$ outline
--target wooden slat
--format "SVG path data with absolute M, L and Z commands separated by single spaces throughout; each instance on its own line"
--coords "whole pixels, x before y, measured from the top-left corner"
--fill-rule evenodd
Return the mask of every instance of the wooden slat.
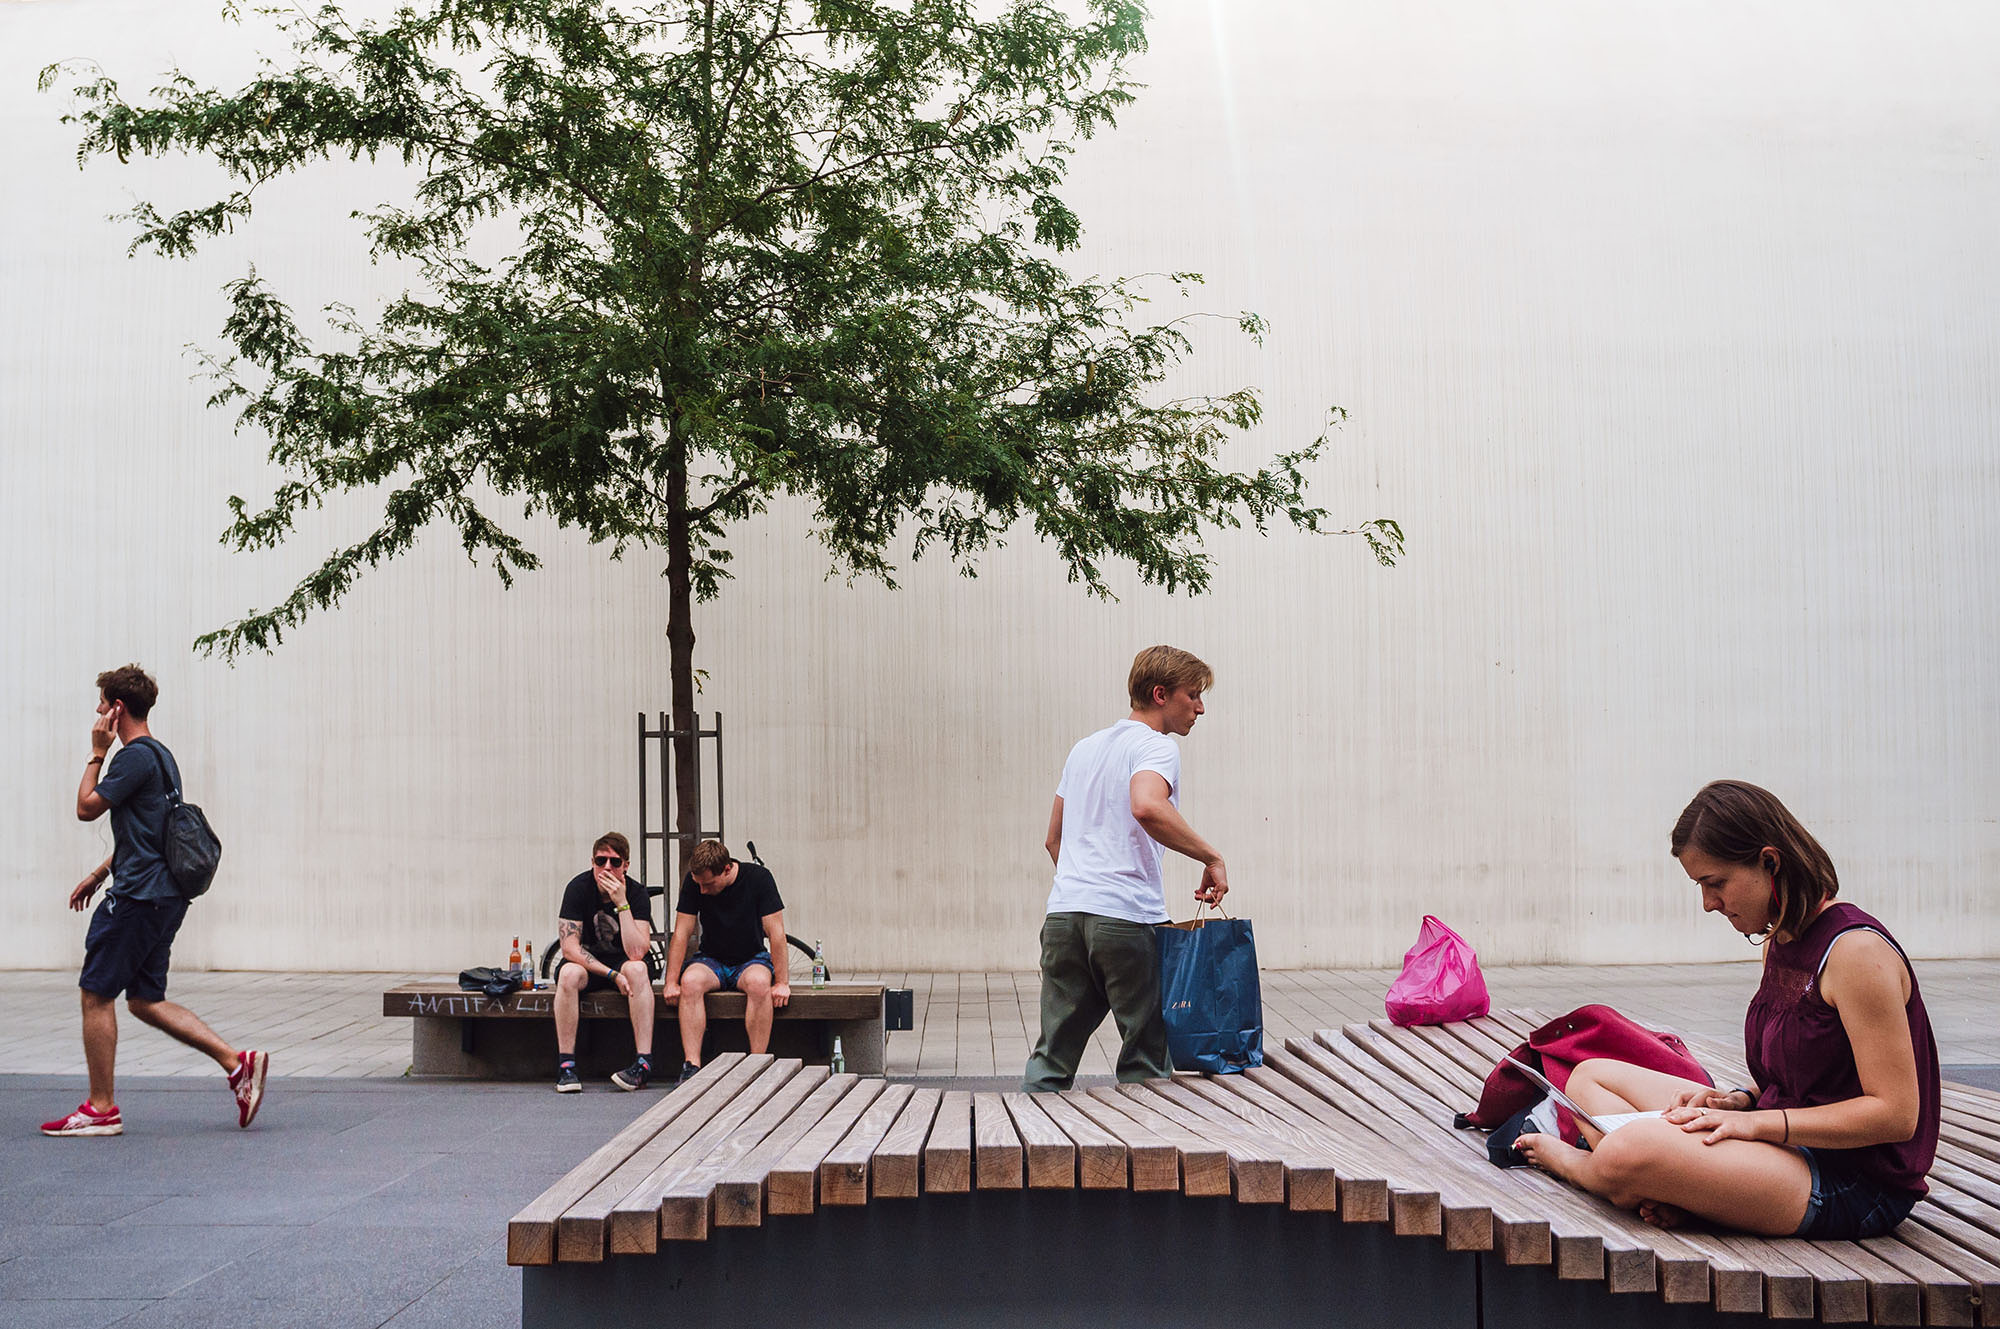
M 769 1171 L 858 1083 L 857 1075 L 828 1075 L 796 1111 L 770 1133 L 755 1149 L 736 1163 L 718 1179 L 713 1199 L 713 1222 L 716 1227 L 757 1227 L 763 1220 Z
M 1284 1202 L 1294 1212 L 1339 1212 L 1340 1200 L 1338 1164 L 1319 1136 L 1265 1112 L 1207 1078 L 1190 1077 L 1154 1087 L 1208 1118 L 1253 1132 L 1252 1138 L 1269 1141 L 1283 1164 Z
M 1231 1192 L 1230 1160 L 1219 1145 L 1204 1139 L 1143 1103 L 1108 1088 L 1094 1088 L 1088 1092 L 1091 1098 L 1117 1109 L 1156 1138 L 1174 1148 L 1179 1161 L 1179 1183 L 1184 1194 L 1199 1196 L 1228 1196 Z M 1136 1153 L 1134 1162 L 1135 1176 L 1138 1167 Z M 1107 1122 L 1100 1122 L 1110 1129 L 1116 1129 Z
M 516 1214 L 508 1226 L 508 1264 L 513 1265 L 547 1265 L 555 1262 L 557 1221 L 562 1213 L 599 1183 L 696 1100 L 705 1086 L 717 1079 L 741 1057 L 731 1053 L 704 1066 L 696 1079 L 681 1087 L 683 1091 L 667 1095 Z
M 1815 1308 L 1815 1278 L 1786 1254 L 1781 1241 L 1736 1233 L 1712 1232 L 1704 1235 L 1762 1274 L 1760 1310 L 1771 1319 L 1811 1319 Z M 1792 1245 L 1804 1247 L 1809 1244 L 1793 1240 Z
M 797 1074 L 803 1064 L 794 1058 L 774 1061 L 670 1156 L 634 1184 L 613 1205 L 606 1221 L 607 1243 L 611 1254 L 650 1254 L 657 1250 L 661 1227 L 660 1207 L 662 1194 L 673 1183 L 696 1168 L 738 1130 Z
M 1128 1115 L 1082 1091 L 1070 1090 L 1057 1095 L 1064 1104 L 1121 1142 L 1128 1154 L 1131 1189 L 1135 1192 L 1177 1191 L 1181 1189 L 1180 1154 L 1174 1146 Z
M 1926 1222 L 1905 1220 L 1888 1236 L 1967 1282 L 1970 1290 L 1970 1305 L 1980 1324 L 1991 1323 L 2000 1311 L 2000 1265 L 1980 1254 L 1977 1247 L 1969 1247 Z
M 972 1190 L 972 1098 L 970 1093 L 962 1091 L 946 1091 L 943 1096 L 923 1154 L 923 1184 L 925 1193 L 964 1193 Z
M 1963 1107 L 1947 1102 L 1941 1105 L 1941 1127 L 1960 1137 L 1975 1136 L 1985 1140 L 2000 1140 L 2000 1121 L 1985 1117 Z
M 873 1155 L 914 1093 L 913 1087 L 905 1084 L 891 1084 L 879 1095 L 844 1138 L 828 1153 L 819 1166 L 819 1199 L 825 1205 L 862 1205 L 869 1199 L 871 1166 Z
M 885 1088 L 883 1081 L 867 1078 L 856 1083 L 827 1114 L 791 1147 L 768 1175 L 766 1191 L 769 1214 L 811 1214 L 815 1206 L 815 1184 L 820 1164 Z
M 1860 1323 L 1869 1320 L 1869 1285 L 1867 1280 L 1819 1243 L 1787 1238 L 1771 1243 L 1812 1277 L 1818 1318 L 1824 1323 Z
M 1074 1189 L 1077 1184 L 1077 1146 L 1035 1100 L 1051 1096 L 1014 1092 L 1003 1095 L 1002 1100 L 1022 1141 L 1025 1154 L 1028 1186 L 1032 1189 Z
M 2000 1243 L 1995 1240 L 2000 1234 L 2000 1208 L 1985 1203 L 1961 1190 L 1943 1171 L 1935 1168 L 1927 1179 L 1928 1193 L 1913 1209 L 1913 1218 L 1927 1222 L 1948 1219 L 1977 1234 L 1987 1245 L 1972 1248 L 1995 1258 L 1994 1263 L 2000 1263 Z
M 1345 1222 L 1387 1222 L 1390 1217 L 1390 1190 L 1387 1173 L 1337 1135 L 1268 1089 L 1242 1075 L 1231 1075 L 1198 1085 L 1198 1090 L 1263 1126 L 1266 1132 L 1289 1142 L 1303 1139 L 1329 1161 L 1334 1169 L 1338 1211 Z M 1288 1203 L 1292 1202 L 1298 1188 L 1294 1178 L 1288 1178 Z
M 1866 1238 L 1855 1244 L 1916 1280 L 1921 1290 L 1923 1306 L 1923 1322 L 1928 1325 L 1968 1326 L 1973 1323 L 1973 1289 L 1962 1277 L 1892 1237 Z
M 875 1198 L 915 1198 L 920 1190 L 922 1152 L 942 1098 L 942 1091 L 936 1088 L 919 1088 L 913 1093 L 897 1119 L 871 1157 L 872 1188 Z
M 1267 1050 L 1265 1065 L 1245 1072 L 1239 1079 L 1264 1090 L 1311 1119 L 1365 1162 L 1360 1171 L 1381 1171 L 1387 1184 L 1391 1230 L 1398 1236 L 1442 1235 L 1443 1227 L 1440 1195 L 1436 1184 L 1411 1175 L 1409 1155 L 1390 1149 L 1382 1138 L 1360 1122 L 1340 1112 L 1331 1102 L 1301 1086 L 1293 1077 L 1303 1074 L 1283 1060 L 1283 1054 Z
M 1099 1190 L 1127 1188 L 1131 1183 L 1127 1144 L 1092 1120 L 1061 1094 L 1040 1094 L 1031 1096 L 1036 1106 L 1074 1144 L 1077 1154 L 1077 1172 L 1080 1188 Z M 1175 1189 L 1177 1184 L 1172 1178 L 1163 1189 Z M 1177 1169 L 1177 1164 L 1170 1157 L 1169 1166 Z
M 1169 1081 L 1154 1081 L 1119 1086 L 1125 1096 L 1172 1120 L 1197 1137 L 1212 1141 L 1223 1149 L 1228 1159 L 1235 1197 L 1241 1204 L 1283 1203 L 1285 1198 L 1285 1165 L 1280 1146 L 1253 1131 L 1236 1129 L 1207 1119 L 1176 1096 L 1183 1091 Z
M 605 1255 L 606 1228 L 611 1210 L 636 1185 L 677 1150 L 772 1064 L 770 1055 L 743 1055 L 714 1080 L 706 1082 L 693 1081 L 674 1090 L 674 1096 L 691 1095 L 690 1104 L 675 1120 L 566 1211 L 557 1222 L 557 1261 L 600 1263 Z
M 664 1240 L 706 1240 L 712 1224 L 714 1197 L 720 1183 L 741 1160 L 755 1153 L 772 1132 L 794 1117 L 809 1098 L 829 1078 L 826 1066 L 798 1066 L 791 1078 L 733 1133 L 703 1153 L 696 1166 L 664 1187 L 657 1208 L 659 1237 Z M 615 1235 L 617 1210 L 613 1210 L 613 1251 L 618 1249 Z
M 999 1093 L 982 1092 L 973 1094 L 974 1181 L 979 1189 L 1022 1189 L 1024 1177 L 1023 1143 Z
M 1433 1155 L 1432 1145 L 1388 1107 L 1356 1092 L 1349 1081 L 1353 1069 L 1342 1066 L 1322 1048 L 1295 1039 L 1287 1040 L 1284 1056 L 1272 1057 L 1267 1049 L 1266 1063 L 1382 1136 L 1391 1147 L 1411 1152 L 1424 1169 Z M 1448 1250 L 1490 1250 L 1495 1247 L 1491 1191 L 1485 1178 L 1468 1169 L 1446 1164 L 1446 1175 L 1433 1183 L 1438 1191 L 1445 1243 Z

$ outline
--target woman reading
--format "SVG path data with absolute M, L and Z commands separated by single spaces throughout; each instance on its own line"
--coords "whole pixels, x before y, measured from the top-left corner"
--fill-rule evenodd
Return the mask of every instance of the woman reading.
M 1592 1115 L 1665 1110 L 1664 1117 L 1634 1121 L 1606 1135 L 1585 1128 L 1588 1152 L 1546 1134 L 1524 1134 L 1515 1146 L 1529 1161 L 1662 1227 L 1692 1216 L 1759 1235 L 1851 1240 L 1881 1234 L 1901 1222 L 1925 1191 L 1940 1124 L 1940 1076 L 1932 1033 L 1913 969 L 1884 925 L 1851 904 L 1836 902 L 1837 875 L 1825 851 L 1772 794 L 1746 782 L 1720 781 L 1704 786 L 1674 825 L 1670 850 L 1701 891 L 1702 906 L 1765 948 L 1763 978 L 1745 1019 L 1746 1062 L 1756 1083 L 1723 1090 L 1619 1062 L 1591 1059 L 1576 1066 L 1565 1091 Z

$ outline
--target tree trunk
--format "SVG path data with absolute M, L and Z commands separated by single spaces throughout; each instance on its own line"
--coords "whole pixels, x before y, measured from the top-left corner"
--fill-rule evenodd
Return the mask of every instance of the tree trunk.
M 688 498 L 688 445 L 683 422 L 677 417 L 670 423 L 670 445 L 674 456 L 667 483 L 669 620 L 667 636 L 670 651 L 671 727 L 677 736 L 673 740 L 673 769 L 678 847 L 674 883 L 686 875 L 688 857 L 700 837 L 700 811 L 697 726 L 693 664 L 694 631 L 692 625 L 691 565 L 692 559 Z

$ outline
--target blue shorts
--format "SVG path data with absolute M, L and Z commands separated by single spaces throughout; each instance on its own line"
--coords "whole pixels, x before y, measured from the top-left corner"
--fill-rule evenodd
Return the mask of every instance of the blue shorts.
M 1897 1226 L 1910 1213 L 1919 1197 L 1910 1191 L 1887 1188 L 1856 1173 L 1841 1160 L 1827 1158 L 1813 1148 L 1799 1147 L 1811 1170 L 1811 1191 L 1806 1212 L 1795 1237 L 1822 1240 L 1854 1240 L 1882 1235 Z
M 158 1001 L 165 997 L 171 946 L 189 906 L 186 899 L 151 901 L 107 895 L 95 910 L 86 935 L 86 952 L 78 987 L 100 996 L 114 998 L 123 993 L 133 1000 Z
M 775 981 L 775 967 L 768 953 L 761 953 L 744 962 L 733 966 L 709 956 L 698 954 L 690 961 L 688 967 L 698 964 L 705 966 L 716 975 L 719 981 L 719 990 L 738 990 L 741 975 L 751 966 L 761 966 L 767 969 Z

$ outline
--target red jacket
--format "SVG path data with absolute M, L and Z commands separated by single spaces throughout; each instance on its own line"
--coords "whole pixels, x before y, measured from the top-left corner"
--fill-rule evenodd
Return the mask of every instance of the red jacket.
M 1512 1056 L 1536 1068 L 1559 1088 L 1565 1088 L 1573 1068 L 1584 1060 L 1609 1058 L 1713 1085 L 1712 1079 L 1677 1036 L 1649 1030 L 1606 1005 L 1587 1005 L 1560 1016 L 1531 1033 L 1527 1042 L 1514 1049 Z M 1464 1124 L 1491 1131 L 1542 1097 L 1543 1090 L 1503 1060 L 1487 1077 L 1477 1107 L 1463 1118 Z M 1576 1145 L 1581 1137 L 1569 1111 L 1558 1108 L 1559 1132 L 1565 1141 Z

